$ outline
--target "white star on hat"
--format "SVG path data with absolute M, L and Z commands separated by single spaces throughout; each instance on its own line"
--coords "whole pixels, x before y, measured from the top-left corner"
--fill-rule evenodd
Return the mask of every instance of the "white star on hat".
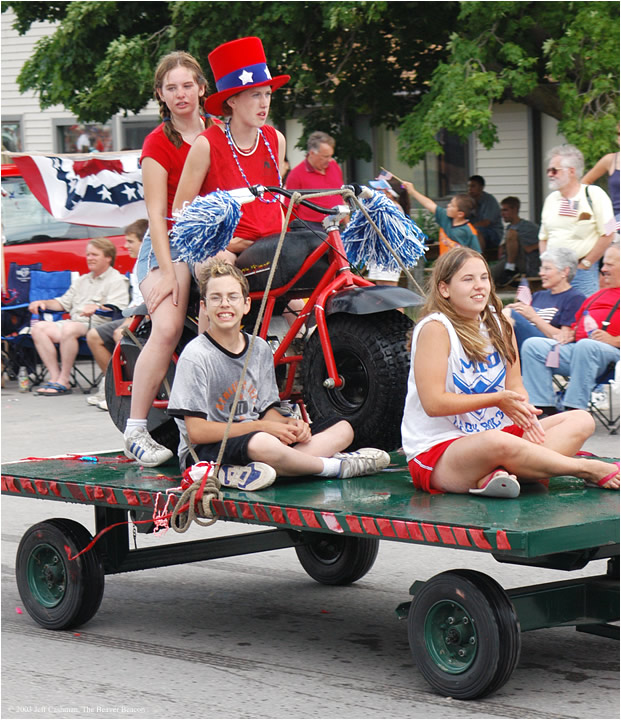
M 239 78 L 242 83 L 242 85 L 245 85 L 253 82 L 253 73 L 249 72 L 248 71 L 244 69 L 242 73 L 239 77 Z
M 272 79 L 272 78 L 271 74 L 269 70 L 266 65 L 265 70 L 265 74 L 267 78 L 268 79 Z

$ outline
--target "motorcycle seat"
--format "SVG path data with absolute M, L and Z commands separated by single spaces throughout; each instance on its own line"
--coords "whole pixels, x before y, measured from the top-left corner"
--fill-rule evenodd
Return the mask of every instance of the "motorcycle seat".
M 292 228 L 287 234 L 282 249 L 272 285 L 275 289 L 288 284 L 294 277 L 308 256 L 323 243 L 326 236 L 306 229 Z M 280 235 L 274 234 L 258 240 L 240 254 L 235 264 L 247 278 L 251 292 L 263 291 L 265 288 Z M 319 259 L 296 283 L 290 291 L 303 294 L 315 289 L 319 281 L 325 274 L 329 266 L 328 247 L 325 245 L 326 251 Z

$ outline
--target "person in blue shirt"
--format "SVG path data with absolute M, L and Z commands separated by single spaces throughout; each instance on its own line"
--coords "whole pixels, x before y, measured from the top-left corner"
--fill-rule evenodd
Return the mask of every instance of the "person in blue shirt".
M 481 175 L 472 175 L 468 181 L 468 193 L 475 202 L 475 207 L 473 215 L 473 223 L 477 230 L 480 244 L 482 249 L 499 247 L 503 236 L 503 227 L 499 203 L 491 194 L 484 191 L 485 181 Z
M 454 247 L 461 246 L 468 247 L 480 253 L 481 249 L 476 230 L 469 220 L 474 207 L 474 201 L 468 195 L 460 194 L 453 197 L 446 208 L 442 208 L 432 200 L 416 190 L 412 183 L 404 181 L 403 186 L 411 197 L 426 209 L 433 213 L 436 222 L 440 228 L 439 239 L 440 247 L 439 251 L 441 255 Z
M 578 259 L 573 249 L 559 247 L 551 249 L 542 254 L 539 274 L 543 289 L 533 295 L 531 304 L 518 301 L 507 305 L 503 312 L 513 325 L 519 350 L 526 339 L 532 337 L 545 337 L 562 341 L 563 335 L 575 321 L 576 314 L 585 299 L 584 294 L 570 286 L 577 269 Z

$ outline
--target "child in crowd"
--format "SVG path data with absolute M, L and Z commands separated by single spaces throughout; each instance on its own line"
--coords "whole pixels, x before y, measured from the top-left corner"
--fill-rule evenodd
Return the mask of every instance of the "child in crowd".
M 536 482 L 556 475 L 571 475 L 584 479 L 587 485 L 619 490 L 619 465 L 575 456 L 594 429 L 594 421 L 588 412 L 579 410 L 562 413 L 538 421 L 539 411 L 530 403 L 522 382 L 515 340 L 509 323 L 502 313 L 502 305 L 491 286 L 489 267 L 481 255 L 470 248 L 454 248 L 437 260 L 433 269 L 428 298 L 413 333 L 411 363 L 402 428 L 403 444 L 414 486 L 431 493 L 443 492 L 468 493 L 496 497 L 518 497 L 521 482 Z
M 256 337 L 223 456 L 219 478 L 222 485 L 253 491 L 272 485 L 276 475 L 292 476 L 309 475 L 346 478 L 372 474 L 386 467 L 390 460 L 388 453 L 378 449 L 368 448 L 351 453 L 341 452 L 353 442 L 353 429 L 347 421 L 337 420 L 310 425 L 296 418 L 286 417 L 279 412 L 279 398 L 271 350 L 265 341 Z M 197 461 L 213 461 L 217 459 L 242 371 L 247 359 L 250 337 L 240 329 L 243 318 L 250 310 L 248 282 L 239 269 L 220 260 L 212 260 L 202 270 L 200 276 L 200 310 L 208 330 L 190 342 L 179 357 L 167 412 L 176 418 L 181 434 L 179 457 L 182 471 Z M 194 446 L 191 451 L 187 440 Z
M 105 373 L 116 344 L 121 340 L 123 328 L 129 325 L 132 317 L 119 318 L 90 329 L 86 336 L 87 343 L 99 368 L 104 375 L 102 379 L 97 393 L 87 397 L 87 404 L 96 406 L 105 411 L 108 409 L 105 394 Z M 132 223 L 125 228 L 125 247 L 130 257 L 137 258 L 148 226 L 148 221 L 143 218 Z M 140 289 L 136 273 L 135 265 L 130 274 L 130 307 L 136 307 L 144 302 Z
M 463 246 L 471 248 L 480 253 L 481 249 L 476 228 L 468 221 L 475 207 L 475 202 L 469 195 L 463 194 L 454 195 L 446 209 L 439 206 L 432 200 L 416 190 L 411 182 L 403 182 L 403 186 L 411 197 L 426 209 L 433 213 L 436 223 L 440 226 L 439 239 L 440 246 L 439 251 L 441 255 L 454 247 Z

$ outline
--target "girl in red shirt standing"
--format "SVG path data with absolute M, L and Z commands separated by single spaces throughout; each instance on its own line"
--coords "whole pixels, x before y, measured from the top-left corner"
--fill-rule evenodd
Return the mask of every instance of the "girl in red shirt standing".
M 248 37 L 226 43 L 216 48 L 208 57 L 216 82 L 217 92 L 207 99 L 206 108 L 210 114 L 225 116 L 225 124 L 210 127 L 198 137 L 189 154 L 180 180 L 173 206 L 177 210 L 182 209 L 184 203 L 217 189 L 228 190 L 251 185 L 282 185 L 281 170 L 284 166 L 286 144 L 284 136 L 274 128 L 266 124 L 269 112 L 272 92 L 286 83 L 291 77 L 284 75 L 271 78 L 261 40 L 255 37 Z M 220 255 L 223 260 L 233 263 L 238 255 L 258 238 L 281 232 L 283 216 L 279 199 L 266 197 L 242 206 L 242 216 L 231 243 Z
M 168 233 L 172 225 L 172 204 L 184 163 L 193 143 L 212 122 L 203 117 L 203 103 L 208 91 L 208 85 L 199 63 L 186 52 L 174 52 L 162 58 L 155 72 L 154 89 L 163 122 L 147 136 L 143 145 L 141 160 L 144 191 L 150 228 L 143 242 L 136 267 L 139 283 L 152 323 L 151 334 L 136 363 L 133 382 L 130 414 L 124 434 L 126 456 L 148 467 L 158 466 L 174 455 L 169 449 L 155 442 L 147 430 L 147 416 L 158 389 L 167 371 L 172 355 L 181 335 L 188 302 L 191 275 L 187 264 L 176 260 L 176 252 L 171 250 Z

